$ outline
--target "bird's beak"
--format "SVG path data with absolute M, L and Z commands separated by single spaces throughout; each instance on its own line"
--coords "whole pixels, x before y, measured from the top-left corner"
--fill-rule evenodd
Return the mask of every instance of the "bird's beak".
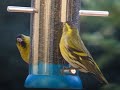
M 16 38 L 16 42 L 18 43 L 21 43 L 23 41 L 22 38 L 23 37 L 21 33 L 20 36 L 19 34 Z
M 66 30 L 69 32 L 71 32 L 71 28 L 69 24 L 67 23 L 64 25 L 66 26 Z
M 21 43 L 23 40 L 21 38 L 17 38 L 17 42 Z

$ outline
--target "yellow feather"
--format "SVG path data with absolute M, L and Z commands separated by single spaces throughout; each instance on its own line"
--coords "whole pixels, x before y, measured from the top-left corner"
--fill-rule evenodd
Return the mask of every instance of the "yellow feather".
M 18 49 L 23 60 L 27 63 L 29 63 L 29 59 L 30 49 L 30 37 L 22 34 L 18 36 L 17 35 L 16 44 Z
M 88 73 L 88 72 L 94 74 L 99 81 L 107 84 L 109 83 L 107 81 L 100 70 L 98 66 L 95 62 L 87 49 L 84 44 L 80 37 L 79 31 L 77 29 L 73 24 L 72 22 L 68 22 L 64 24 L 63 31 L 59 46 L 60 46 L 60 51 L 63 57 L 69 64 L 75 68 L 78 68 L 81 72 Z

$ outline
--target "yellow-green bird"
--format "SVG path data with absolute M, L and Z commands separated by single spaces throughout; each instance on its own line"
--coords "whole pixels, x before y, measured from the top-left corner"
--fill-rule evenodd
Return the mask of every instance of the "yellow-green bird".
M 96 78 L 101 82 L 99 83 L 104 83 L 108 84 L 107 80 L 105 78 L 97 65 L 93 59 L 89 52 L 86 48 L 82 40 L 81 39 L 78 29 L 76 28 L 72 22 L 67 22 L 65 23 L 64 23 L 62 35 L 59 46 L 60 46 L 60 51 L 63 57 L 72 67 L 76 68 L 82 72 L 86 73 L 90 73 L 94 74 Z
M 29 59 L 30 49 L 30 38 L 31 37 L 21 34 L 17 36 L 16 39 L 16 44 L 22 58 L 26 63 L 29 63 Z

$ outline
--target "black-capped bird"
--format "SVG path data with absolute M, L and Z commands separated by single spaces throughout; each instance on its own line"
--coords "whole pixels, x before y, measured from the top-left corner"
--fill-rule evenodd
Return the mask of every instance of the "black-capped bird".
M 62 35 L 59 46 L 60 46 L 60 51 L 63 57 L 72 67 L 76 68 L 82 72 L 87 73 L 91 73 L 95 75 L 93 76 L 97 77 L 95 78 L 101 82 L 99 83 L 104 83 L 108 84 L 107 80 L 106 80 L 98 66 L 93 59 L 89 52 L 86 48 L 82 40 L 81 39 L 78 29 L 74 26 L 72 22 L 67 22 L 65 23 L 64 23 Z
M 16 39 L 16 44 L 22 58 L 25 62 L 29 63 L 29 59 L 30 49 L 30 38 L 31 37 L 21 34 L 17 36 Z

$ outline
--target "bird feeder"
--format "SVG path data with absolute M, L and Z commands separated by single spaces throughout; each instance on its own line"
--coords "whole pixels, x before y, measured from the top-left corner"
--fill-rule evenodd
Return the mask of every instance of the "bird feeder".
M 59 48 L 59 44 L 62 33 L 63 25 L 66 21 L 70 21 L 74 23 L 74 24 L 78 29 L 79 31 L 80 27 L 80 22 L 79 24 L 80 19 L 80 15 L 87 16 L 107 16 L 108 14 L 108 12 L 104 11 L 94 11 L 80 10 L 80 1 L 82 0 L 31 0 L 31 7 L 10 6 L 8 6 L 7 10 L 10 12 L 18 12 L 31 13 L 30 32 L 31 43 L 30 46 L 30 51 L 29 70 L 29 74 L 26 79 L 25 82 L 25 87 L 30 88 L 58 88 L 63 89 L 61 88 L 68 89 L 82 89 L 82 82 L 78 74 L 78 70 L 71 68 L 71 66 L 65 61 L 61 55 Z

